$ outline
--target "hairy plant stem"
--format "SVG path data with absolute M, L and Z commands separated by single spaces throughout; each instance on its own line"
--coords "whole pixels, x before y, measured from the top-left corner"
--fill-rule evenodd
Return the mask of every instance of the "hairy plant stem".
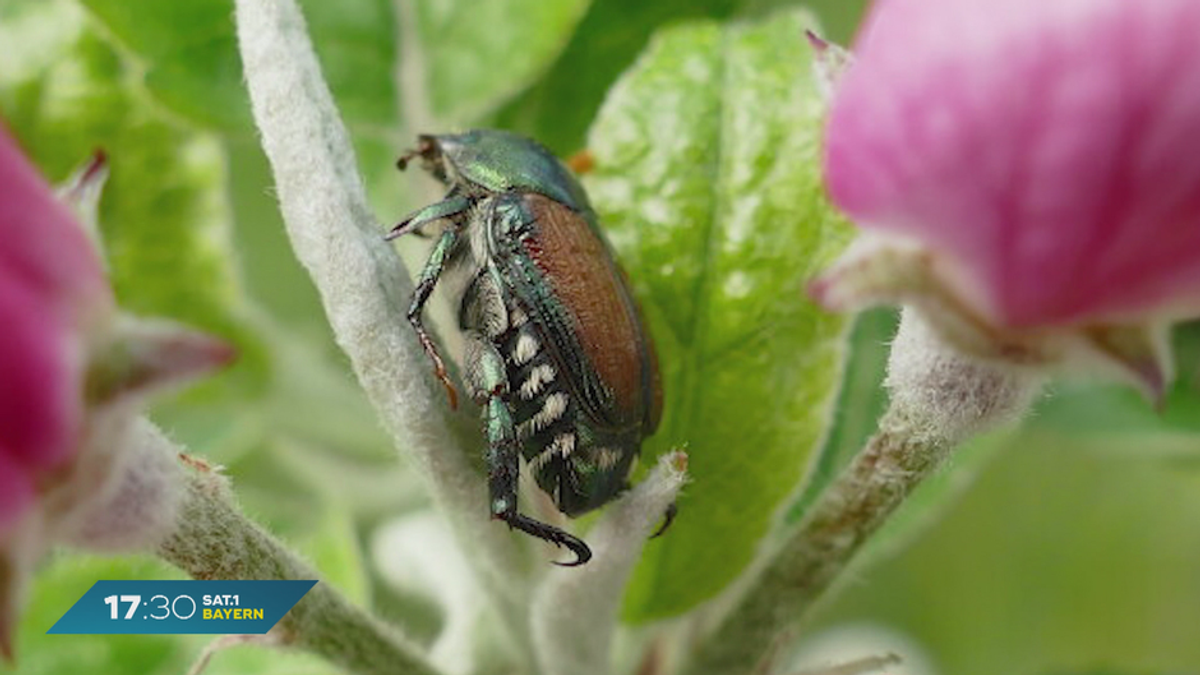
M 232 499 L 227 480 L 208 466 L 192 461 L 193 470 L 188 472 L 177 530 L 158 546 L 158 555 L 197 579 L 283 580 L 305 580 L 318 578 L 316 571 L 280 542 L 242 514 Z M 391 627 L 380 622 L 365 610 L 354 605 L 333 586 L 322 582 L 314 586 L 303 599 L 283 617 L 275 629 L 281 636 L 280 643 L 309 651 L 356 675 L 435 675 L 436 671 L 421 658 L 419 649 Z
M 543 675 L 607 675 L 613 672 L 612 653 L 620 602 L 629 577 L 647 541 L 686 481 L 686 454 L 674 451 L 661 457 L 650 475 L 608 508 L 588 537 L 595 550 L 594 559 L 581 569 L 557 569 L 549 573 L 533 594 L 531 617 L 539 666 Z
M 789 643 L 798 626 L 849 565 L 856 554 L 923 480 L 935 472 L 958 445 L 980 433 L 1015 421 L 1028 407 L 1040 384 L 1040 377 L 999 364 L 983 363 L 961 355 L 946 346 L 919 314 L 906 310 L 892 348 L 887 383 L 892 400 L 873 437 L 822 495 L 749 587 L 697 648 L 686 672 L 695 675 L 739 675 L 769 672 L 779 648 Z
M 479 444 L 476 419 L 449 411 L 444 393 L 432 383 L 430 362 L 404 317 L 414 288 L 404 264 L 383 237 L 384 231 L 371 213 L 350 140 L 322 74 L 300 8 L 294 0 L 237 0 L 234 4 L 239 48 L 254 117 L 272 171 L 289 241 L 318 290 L 337 344 L 345 352 L 364 392 L 396 444 L 422 476 L 437 504 L 444 511 L 501 620 L 496 624 L 511 633 L 505 642 L 518 645 L 517 653 L 529 655 L 528 604 L 532 573 L 528 550 L 502 528 L 493 526 L 484 482 L 469 448 Z
M 831 585 L 870 536 L 879 528 L 920 482 L 940 466 L 949 449 L 939 444 L 921 444 L 888 431 L 881 431 L 873 437 L 841 476 L 817 503 L 778 558 L 792 564 L 770 566 L 755 588 L 722 623 L 716 632 L 722 634 L 729 629 L 746 635 L 746 640 L 723 639 L 707 642 L 697 653 L 695 673 L 739 672 L 765 655 L 768 662 L 779 644 L 785 642 L 793 626 Z

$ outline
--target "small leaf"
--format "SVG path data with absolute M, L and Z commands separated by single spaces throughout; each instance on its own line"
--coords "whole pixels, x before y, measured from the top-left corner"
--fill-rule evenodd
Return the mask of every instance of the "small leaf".
M 844 319 L 822 313 L 803 295 L 807 279 L 841 249 L 848 238 L 848 227 L 825 202 L 819 180 L 818 141 L 823 108 L 810 73 L 810 52 L 802 33 L 814 24 L 806 13 L 791 12 L 754 24 L 695 23 L 663 31 L 613 90 L 591 131 L 589 145 L 597 164 L 585 182 L 640 297 L 659 350 L 666 400 L 665 417 L 656 436 L 645 446 L 645 462 L 673 447 L 686 447 L 692 480 L 679 501 L 679 516 L 669 533 L 648 545 L 627 599 L 626 615 L 633 620 L 675 615 L 718 592 L 749 563 L 783 498 L 794 491 L 823 435 L 840 376 Z

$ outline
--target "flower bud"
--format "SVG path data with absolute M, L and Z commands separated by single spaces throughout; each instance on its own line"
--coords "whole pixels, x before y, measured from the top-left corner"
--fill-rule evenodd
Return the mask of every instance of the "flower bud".
M 115 305 L 93 247 L 70 213 L 21 154 L 12 138 L 0 127 L 0 240 L 0 326 L 0 383 L 0 479 L 5 497 L 0 500 L 0 536 L 32 502 L 38 474 L 59 468 L 69 460 L 78 445 L 83 413 L 82 386 L 90 335 L 101 331 L 115 313 Z
M 155 430 L 138 415 L 147 393 L 227 364 L 234 354 L 226 343 L 167 322 L 138 320 L 119 314 L 95 246 L 70 209 L 60 202 L 0 125 L 0 291 L 0 477 L 0 655 L 11 658 L 10 636 L 29 576 L 42 553 L 57 542 L 108 551 L 151 545 L 173 528 L 178 474 L 174 457 L 161 456 L 162 443 L 150 443 Z M 104 165 L 99 156 L 64 196 L 81 208 L 95 207 Z
M 813 294 L 831 308 L 857 308 L 886 301 L 915 305 L 957 347 L 971 354 L 1026 364 L 1079 364 L 1108 366 L 1157 396 L 1171 373 L 1162 335 L 1169 322 L 1200 315 L 1200 155 L 1192 147 L 1200 131 L 1200 3 L 1190 0 L 1010 0 L 883 0 L 875 5 L 855 46 L 855 63 L 838 82 L 827 126 L 825 176 L 830 196 L 872 239 L 816 282 Z

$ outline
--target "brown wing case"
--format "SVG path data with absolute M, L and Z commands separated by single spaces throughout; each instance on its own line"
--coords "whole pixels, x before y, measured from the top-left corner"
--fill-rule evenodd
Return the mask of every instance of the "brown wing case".
M 582 216 L 564 205 L 540 195 L 531 194 L 526 197 L 526 205 L 533 217 L 534 227 L 521 243 L 570 317 L 579 349 L 601 384 L 611 395 L 608 405 L 592 400 L 591 406 L 607 407 L 607 410 L 592 410 L 593 416 L 619 426 L 642 425 L 647 434 L 656 426 L 661 403 L 657 361 L 622 270 L 617 266 L 606 244 Z

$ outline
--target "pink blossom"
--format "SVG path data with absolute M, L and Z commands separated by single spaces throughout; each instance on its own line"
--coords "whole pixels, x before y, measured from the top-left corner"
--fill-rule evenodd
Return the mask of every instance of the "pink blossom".
M 153 426 L 140 417 L 141 403 L 152 392 L 203 375 L 228 363 L 235 353 L 226 342 L 163 320 L 133 318 L 118 311 L 93 244 L 70 210 L 61 203 L 0 125 L 0 347 L 0 657 L 12 659 L 12 635 L 18 611 L 38 558 L 52 545 L 66 543 L 94 550 L 111 551 L 151 546 L 177 526 L 180 468 Z M 71 187 L 66 198 L 92 208 L 106 174 L 99 156 Z
M 85 233 L 22 154 L 11 136 L 0 126 L 0 186 L 4 186 L 0 204 L 0 352 L 0 495 L 0 534 L 32 500 L 38 472 L 47 472 L 69 460 L 77 447 L 83 412 L 82 378 L 89 331 L 113 314 L 114 306 L 98 257 Z
M 1000 329 L 1126 323 L 1152 316 L 1180 318 L 1200 311 L 1200 1 L 1180 0 L 882 0 L 875 5 L 854 48 L 856 63 L 838 83 L 827 129 L 826 181 L 831 197 L 863 230 L 912 243 L 931 255 L 938 272 L 973 315 Z

